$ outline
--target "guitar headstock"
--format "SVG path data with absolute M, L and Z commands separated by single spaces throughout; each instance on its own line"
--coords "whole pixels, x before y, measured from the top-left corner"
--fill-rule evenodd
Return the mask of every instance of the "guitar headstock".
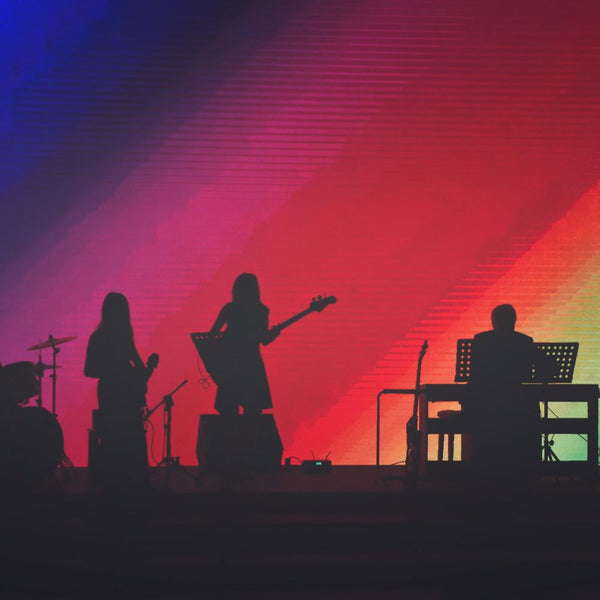
M 146 365 L 148 370 L 153 370 L 158 366 L 159 360 L 159 355 L 156 353 L 152 353 L 149 357 Z
M 319 296 L 315 297 L 317 298 L 313 298 L 311 303 L 309 307 L 311 311 L 315 311 L 319 312 L 323 310 L 326 306 L 330 304 L 334 304 L 337 302 L 337 298 L 334 296 L 325 296 L 327 297 Z
M 423 360 L 422 359 L 425 355 L 428 349 L 428 341 L 426 340 L 424 340 L 419 355 L 419 360 Z

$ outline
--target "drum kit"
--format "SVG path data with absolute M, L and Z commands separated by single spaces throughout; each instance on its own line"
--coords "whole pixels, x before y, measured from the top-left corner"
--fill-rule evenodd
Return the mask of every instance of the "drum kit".
M 60 350 L 59 346 L 76 339 L 76 336 L 56 338 L 50 335 L 47 340 L 31 346 L 26 351 L 38 351 L 38 362 L 24 361 L 12 363 L 0 367 L 0 453 L 4 458 L 0 467 L 5 476 L 13 480 L 34 482 L 52 472 L 65 459 L 63 434 L 56 413 L 56 391 L 57 369 L 61 368 L 55 361 Z M 50 377 L 52 381 L 52 412 L 42 407 L 42 380 L 46 371 L 51 371 Z M 52 349 L 52 364 L 47 364 L 42 361 L 42 350 Z M 26 406 L 33 397 L 36 404 Z

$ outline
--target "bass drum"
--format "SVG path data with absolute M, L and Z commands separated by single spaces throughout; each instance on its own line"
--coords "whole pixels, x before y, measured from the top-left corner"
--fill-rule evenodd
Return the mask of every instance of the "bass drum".
M 11 480 L 26 482 L 35 482 L 52 473 L 60 463 L 64 455 L 64 442 L 62 430 L 55 416 L 43 408 L 34 406 L 14 408 L 0 427 L 0 451 L 2 458 L 0 465 L 0 470 Z
M 30 398 L 39 394 L 40 390 L 40 385 L 37 376 L 37 372 L 36 365 L 31 362 L 22 361 L 8 364 L 0 368 L 0 395 L 4 400 L 13 405 L 25 403 Z

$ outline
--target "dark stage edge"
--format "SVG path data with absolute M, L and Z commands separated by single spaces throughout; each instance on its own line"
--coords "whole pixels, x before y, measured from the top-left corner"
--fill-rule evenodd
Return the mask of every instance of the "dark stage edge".
M 57 473 L 36 492 L 11 495 L 4 489 L 0 591 L 2 598 L 404 598 L 598 598 L 600 582 L 600 489 L 594 478 L 541 476 L 525 486 L 513 488 L 495 482 L 485 489 L 464 479 L 457 464 L 454 469 L 437 470 L 411 488 L 404 485 L 402 467 L 339 466 L 327 473 L 309 474 L 294 466 L 266 474 L 231 474 L 225 478 L 191 467 L 166 473 L 163 468 L 152 473 L 152 490 L 146 498 L 107 498 L 88 485 L 86 468 Z

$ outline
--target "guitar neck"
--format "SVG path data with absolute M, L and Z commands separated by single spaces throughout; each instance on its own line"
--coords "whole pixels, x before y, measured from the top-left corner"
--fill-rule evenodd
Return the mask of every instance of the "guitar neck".
M 310 307 L 306 309 L 295 315 L 283 322 L 277 325 L 277 329 L 282 330 L 298 321 L 313 311 Z
M 413 406 L 413 416 L 415 419 L 417 418 L 418 404 L 420 384 L 422 364 L 422 362 L 428 347 L 427 340 L 425 340 L 421 348 L 420 354 L 419 354 L 417 367 L 415 387 L 415 392 Z
M 159 361 L 157 354 L 152 354 L 148 359 L 146 364 L 144 365 L 143 372 L 143 377 L 147 383 L 148 379 L 149 380 L 157 366 Z
M 151 377 L 152 376 L 155 369 L 155 367 L 145 367 L 144 378 L 147 383 Z

